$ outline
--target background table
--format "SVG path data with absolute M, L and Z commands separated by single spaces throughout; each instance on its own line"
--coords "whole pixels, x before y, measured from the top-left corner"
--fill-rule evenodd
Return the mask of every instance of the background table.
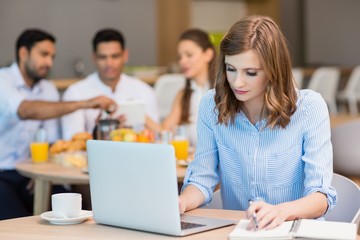
M 66 167 L 50 162 L 35 164 L 30 161 L 26 161 L 20 163 L 16 165 L 16 170 L 21 174 L 27 177 L 34 179 L 34 215 L 38 215 L 48 210 L 49 208 L 50 190 L 52 184 L 89 184 L 89 176 L 87 173 L 83 173 L 80 168 L 70 167 Z M 184 178 L 186 171 L 185 167 L 177 166 L 177 172 L 178 182 L 182 182 Z
M 332 115 L 331 117 L 330 115 L 330 120 L 331 128 L 333 128 L 339 125 L 341 125 L 349 122 L 354 121 L 360 120 L 360 116 L 344 115 Z

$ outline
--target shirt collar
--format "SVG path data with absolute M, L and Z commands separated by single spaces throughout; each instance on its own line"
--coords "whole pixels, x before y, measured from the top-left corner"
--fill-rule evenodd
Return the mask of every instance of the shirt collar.
M 266 118 L 264 118 L 255 123 L 255 125 L 252 124 L 243 111 L 240 111 L 239 115 L 238 115 L 243 121 L 247 122 L 252 125 L 259 131 L 263 130 L 266 126 L 268 122 Z
M 34 93 L 40 93 L 42 88 L 41 87 L 41 80 L 31 88 L 25 81 L 18 65 L 15 61 L 10 67 L 11 71 L 15 76 L 14 81 L 17 88 L 20 88 L 25 89 Z
M 110 94 L 112 93 L 112 91 L 111 87 L 110 87 L 103 83 L 99 76 L 98 72 L 95 72 L 94 74 L 96 82 L 97 82 L 98 86 L 102 88 L 104 91 Z M 121 80 L 119 81 L 118 82 L 115 88 L 115 92 L 117 92 L 121 87 L 122 86 L 125 79 L 126 78 L 124 74 L 121 74 L 120 77 Z
M 190 85 L 191 86 L 191 90 L 196 91 L 200 91 L 204 93 L 208 91 L 210 88 L 209 81 L 208 84 L 207 82 L 205 86 L 201 86 L 197 84 L 195 80 L 191 80 Z
M 120 79 L 115 89 L 115 92 L 119 92 L 123 87 L 125 89 L 122 89 L 126 91 L 126 88 L 128 88 L 127 85 L 129 85 L 125 82 L 128 82 L 129 79 L 127 75 L 123 73 L 120 75 Z
M 16 77 L 14 79 L 15 85 L 18 87 L 25 87 L 29 88 L 29 87 L 26 83 L 21 72 L 19 67 L 17 63 L 15 61 L 10 67 L 11 71 Z

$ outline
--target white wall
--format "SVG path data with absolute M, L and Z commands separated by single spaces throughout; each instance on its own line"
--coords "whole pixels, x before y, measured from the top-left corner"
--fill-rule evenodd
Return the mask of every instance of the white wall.
M 292 58 L 292 62 L 294 66 L 300 66 L 303 60 L 303 50 L 304 52 L 302 40 L 303 34 L 302 29 L 302 25 L 301 8 L 300 10 L 301 4 L 299 1 L 304 1 L 302 0 L 280 0 L 280 26 L 285 36 L 288 41 L 290 51 Z
M 58 52 L 50 78 L 69 78 L 75 76 L 74 65 L 76 59 L 81 59 L 85 65 L 85 75 L 94 70 L 91 58 L 91 40 L 96 31 L 104 27 L 113 27 L 121 30 L 125 35 L 130 53 L 130 59 L 128 65 L 156 65 L 157 51 L 156 0 L 0 0 L 0 66 L 11 63 L 15 57 L 15 41 L 18 36 L 25 28 L 34 27 L 42 28 L 54 34 L 57 38 L 57 46 Z M 360 0 L 305 0 L 304 5 L 305 49 L 301 49 L 303 45 L 296 29 L 298 25 L 296 2 L 301 0 L 282 0 L 288 3 L 281 9 L 283 16 L 282 21 L 293 52 L 298 55 L 304 52 L 304 61 L 306 65 L 319 64 L 350 66 L 360 64 L 360 26 Z M 210 32 L 227 31 L 232 24 L 247 14 L 246 1 L 206 0 L 192 0 L 192 26 L 201 28 Z
M 232 1 L 220 0 L 216 1 L 212 0 L 192 0 L 192 13 L 191 11 L 192 22 L 191 20 L 192 27 L 197 27 L 210 32 L 226 32 L 235 22 L 239 20 L 243 17 L 247 15 L 247 7 L 245 1 Z
M 307 0 L 305 3 L 305 20 L 306 52 L 306 63 L 311 64 L 351 66 L 360 64 L 360 0 Z
M 157 53 L 156 44 L 157 40 L 156 27 L 156 0 L 0 0 L 0 65 L 4 65 L 12 62 L 15 58 L 15 42 L 18 36 L 25 28 L 36 27 L 46 30 L 54 34 L 57 39 L 57 54 L 54 67 L 52 72 L 50 78 L 69 78 L 75 76 L 74 65 L 76 59 L 81 59 L 85 65 L 85 75 L 94 70 L 91 60 L 92 47 L 91 46 L 91 41 L 96 31 L 104 27 L 110 27 L 118 29 L 123 32 L 127 41 L 127 47 L 130 52 L 130 57 L 128 65 L 156 65 Z

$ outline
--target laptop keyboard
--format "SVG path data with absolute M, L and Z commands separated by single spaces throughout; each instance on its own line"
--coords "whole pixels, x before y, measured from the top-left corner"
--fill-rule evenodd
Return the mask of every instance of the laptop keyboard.
M 182 230 L 194 228 L 199 227 L 205 226 L 207 225 L 193 223 L 187 222 L 185 222 L 181 221 L 181 228 Z

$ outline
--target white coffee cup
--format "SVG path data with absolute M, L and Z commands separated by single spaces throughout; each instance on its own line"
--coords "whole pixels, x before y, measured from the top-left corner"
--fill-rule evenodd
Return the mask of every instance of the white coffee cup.
M 52 207 L 52 212 L 54 216 L 54 217 L 61 218 L 74 218 L 80 216 L 82 203 L 82 198 L 81 194 L 77 193 L 60 193 L 56 194 L 53 194 L 51 199 Z

